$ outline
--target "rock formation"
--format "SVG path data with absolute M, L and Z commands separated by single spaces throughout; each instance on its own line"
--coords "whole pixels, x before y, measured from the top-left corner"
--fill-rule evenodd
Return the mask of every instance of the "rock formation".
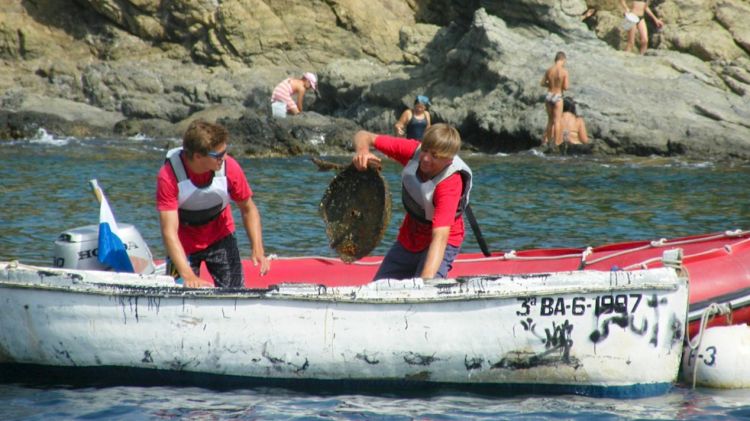
M 622 12 L 619 0 L 368 0 L 290 0 L 282 2 L 266 0 L 7 0 L 0 8 L 0 139 L 27 137 L 39 127 L 66 136 L 128 136 L 141 132 L 153 137 L 178 138 L 188 121 L 199 116 L 225 123 L 247 153 L 261 156 L 344 152 L 352 133 L 359 128 L 390 132 L 399 112 L 422 93 L 432 97 L 434 119 L 457 125 L 470 148 L 484 152 L 519 151 L 539 145 L 546 120 L 539 80 L 558 49 L 568 53 L 571 89 L 594 140 L 594 153 L 750 159 L 750 5 L 744 0 L 652 0 L 651 9 L 667 23 L 660 32 L 648 20 L 651 47 L 645 56 L 623 52 Z M 268 117 L 270 91 L 280 79 L 309 70 L 319 73 L 321 97 L 307 96 L 305 114 L 278 121 Z M 588 8 L 597 12 L 583 22 L 581 16 Z

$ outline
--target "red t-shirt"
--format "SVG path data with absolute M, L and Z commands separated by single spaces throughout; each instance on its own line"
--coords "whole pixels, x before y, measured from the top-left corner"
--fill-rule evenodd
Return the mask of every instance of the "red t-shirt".
M 406 250 L 413 252 L 420 252 L 428 248 L 432 238 L 432 228 L 450 226 L 448 244 L 459 248 L 463 241 L 465 233 L 463 217 L 456 218 L 456 213 L 463 189 L 463 179 L 459 173 L 454 173 L 436 186 L 433 198 L 433 202 L 435 209 L 432 224 L 425 224 L 418 221 L 407 213 L 401 225 L 397 239 Z M 405 166 L 413 156 L 421 142 L 413 140 L 382 135 L 376 137 L 374 144 L 376 149 Z
M 230 205 L 227 205 L 223 212 L 214 220 L 204 225 L 198 226 L 191 226 L 180 224 L 178 230 L 178 236 L 186 254 L 191 254 L 206 248 L 215 242 L 234 232 L 235 228 Z M 158 211 L 178 210 L 178 195 L 177 178 L 168 162 L 161 167 L 157 177 L 156 202 Z M 227 155 L 224 162 L 230 199 L 236 202 L 242 202 L 252 196 L 252 191 L 242 169 L 235 159 Z M 210 181 L 213 174 L 212 170 L 202 174 L 193 173 L 185 163 L 185 158 L 183 157 L 183 164 L 190 181 L 199 186 L 204 185 Z

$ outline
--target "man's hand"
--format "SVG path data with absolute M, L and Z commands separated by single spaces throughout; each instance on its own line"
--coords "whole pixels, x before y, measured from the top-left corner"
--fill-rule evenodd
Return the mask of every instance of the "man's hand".
M 381 163 L 381 159 L 372 153 L 368 151 L 366 152 L 357 153 L 354 157 L 352 162 L 357 170 L 361 171 L 365 171 L 368 167 L 368 163 L 372 162 L 379 166 Z
M 362 171 L 366 170 L 369 162 L 371 162 L 379 167 L 382 160 L 370 152 L 370 147 L 374 144 L 377 135 L 368 131 L 360 130 L 354 136 L 352 144 L 355 151 L 355 154 L 352 160 L 353 164 L 357 170 Z
M 213 287 L 213 285 L 207 281 L 195 275 L 194 273 L 190 272 L 191 273 L 183 278 L 184 286 L 190 288 L 204 288 Z
M 254 266 L 260 265 L 260 272 L 261 276 L 265 275 L 270 269 L 271 264 L 269 259 L 263 254 L 256 255 L 254 252 L 251 258 Z

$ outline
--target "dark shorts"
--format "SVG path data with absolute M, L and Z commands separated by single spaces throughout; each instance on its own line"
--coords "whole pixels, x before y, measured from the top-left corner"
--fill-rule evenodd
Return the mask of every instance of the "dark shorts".
M 202 262 L 206 262 L 206 267 L 213 278 L 216 286 L 224 288 L 240 288 L 244 287 L 244 277 L 240 254 L 236 239 L 234 234 L 230 234 L 214 243 L 205 249 L 187 256 L 191 268 L 196 275 L 200 275 L 200 267 Z M 167 259 L 167 273 L 175 277 L 179 276 L 171 263 L 171 260 Z
M 390 249 L 386 255 L 374 279 L 407 279 L 417 277 L 421 274 L 424 265 L 428 250 L 428 248 L 421 252 L 414 253 L 407 250 L 397 241 Z M 447 245 L 443 259 L 435 276 L 437 278 L 446 278 L 448 273 L 452 267 L 452 264 L 461 248 L 455 246 Z

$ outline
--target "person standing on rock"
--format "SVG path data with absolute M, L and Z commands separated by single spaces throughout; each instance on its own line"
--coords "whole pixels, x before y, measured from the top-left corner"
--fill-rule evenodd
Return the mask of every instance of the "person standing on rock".
M 428 110 L 430 103 L 429 97 L 422 95 L 418 95 L 415 100 L 413 108 L 406 109 L 401 115 L 399 119 L 394 125 L 397 136 L 404 136 L 407 138 L 421 141 L 425 131 L 431 126 L 431 116 Z
M 301 113 L 303 109 L 303 102 L 306 91 L 310 89 L 317 93 L 317 76 L 313 73 L 307 72 L 300 78 L 288 78 L 279 83 L 274 89 L 271 97 L 272 105 L 272 109 L 274 117 L 286 117 L 287 113 L 294 115 Z M 293 97 L 296 95 L 296 103 Z
M 644 54 L 648 47 L 648 31 L 645 20 L 645 15 L 648 15 L 654 22 L 659 29 L 664 25 L 663 21 L 656 17 L 649 7 L 649 1 L 632 1 L 632 7 L 628 8 L 627 4 L 625 0 L 620 0 L 622 6 L 626 17 L 630 14 L 636 15 L 638 22 L 628 30 L 627 39 L 625 50 L 627 52 L 631 51 L 634 47 L 636 30 L 639 34 L 639 49 L 640 54 Z
M 545 73 L 541 81 L 540 85 L 546 87 L 548 91 L 545 97 L 545 108 L 548 118 L 546 127 L 542 142 L 545 146 L 548 142 L 553 141 L 555 146 L 559 146 L 562 142 L 562 128 L 560 122 L 562 117 L 563 107 L 563 92 L 569 89 L 569 83 L 568 72 L 565 68 L 566 60 L 566 54 L 561 51 L 556 53 L 554 63 Z
M 396 242 L 387 253 L 374 279 L 445 278 L 460 250 L 465 233 L 462 215 L 468 204 L 472 181 L 472 172 L 466 164 L 457 154 L 461 145 L 460 135 L 455 128 L 439 122 L 426 130 L 423 142 L 362 131 L 356 133 L 353 140 L 354 150 L 353 165 L 359 170 L 365 170 L 370 162 L 380 163 L 380 159 L 369 150 L 373 147 L 404 166 L 401 176 L 402 186 L 402 199 L 406 212 Z
M 211 286 L 199 277 L 201 262 L 205 263 L 217 287 L 244 288 L 243 268 L 235 234 L 235 227 L 229 200 L 233 200 L 239 207 L 244 227 L 252 247 L 252 260 L 255 265 L 260 265 L 260 274 L 264 275 L 270 268 L 270 263 L 264 252 L 260 214 L 252 199 L 252 192 L 242 169 L 237 161 L 227 154 L 229 134 L 223 126 L 198 119 L 190 124 L 183 137 L 183 146 L 169 151 L 157 177 L 156 201 L 164 243 L 168 255 L 167 274 L 183 280 L 186 287 Z

